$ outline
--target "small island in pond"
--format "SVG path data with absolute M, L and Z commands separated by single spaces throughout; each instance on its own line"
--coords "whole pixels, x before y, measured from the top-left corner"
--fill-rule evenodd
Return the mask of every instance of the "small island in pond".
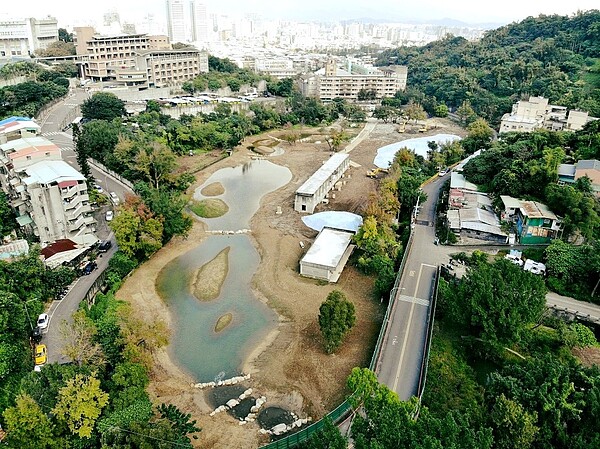
M 211 260 L 205 264 L 201 266 L 191 278 L 191 291 L 194 296 L 201 301 L 210 301 L 215 299 L 219 296 L 223 285 L 229 270 L 228 255 L 231 247 L 226 247 Z

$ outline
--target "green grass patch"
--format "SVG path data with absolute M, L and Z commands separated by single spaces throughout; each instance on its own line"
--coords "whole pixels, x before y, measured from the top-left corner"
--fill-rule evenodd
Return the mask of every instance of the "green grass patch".
M 483 388 L 477 381 L 476 373 L 467 361 L 464 342 L 462 342 L 459 334 L 445 328 L 442 322 L 440 326 L 436 323 L 430 354 L 427 378 L 423 399 L 424 403 L 434 415 L 442 417 L 452 410 L 479 409 L 483 403 Z
M 219 217 L 227 213 L 229 209 L 226 203 L 219 199 L 207 199 L 199 201 L 194 201 L 190 206 L 190 210 L 195 214 L 203 218 L 214 218 Z

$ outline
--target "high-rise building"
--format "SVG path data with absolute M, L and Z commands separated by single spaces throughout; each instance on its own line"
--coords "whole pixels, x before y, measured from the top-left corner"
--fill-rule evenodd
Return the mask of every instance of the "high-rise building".
M 44 50 L 52 43 L 58 41 L 58 32 L 57 19 L 50 17 L 43 19 L 28 18 L 26 19 L 12 19 L 0 21 L 0 59 L 21 58 L 30 56 L 40 50 Z
M 190 0 L 191 33 L 191 38 L 193 42 L 196 42 L 200 45 L 207 43 L 209 38 L 208 29 L 208 19 L 206 5 L 198 0 Z
M 167 19 L 168 35 L 172 43 L 180 42 L 185 42 L 189 41 L 186 24 L 185 4 L 185 0 L 166 0 L 167 14 Z

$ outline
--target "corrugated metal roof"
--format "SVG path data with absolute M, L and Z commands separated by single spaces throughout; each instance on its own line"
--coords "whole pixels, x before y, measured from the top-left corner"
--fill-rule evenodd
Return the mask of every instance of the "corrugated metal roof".
M 343 153 L 334 154 L 328 161 L 326 161 L 296 192 L 297 194 L 310 195 L 314 195 L 316 192 L 325 182 L 342 164 L 350 155 Z
M 455 189 L 459 189 L 464 190 L 477 191 L 478 187 L 474 183 L 468 182 L 462 174 L 452 171 L 451 176 L 450 188 Z
M 577 162 L 576 167 L 575 165 L 576 170 L 582 170 L 587 169 L 600 170 L 600 161 L 596 160 L 581 160 Z

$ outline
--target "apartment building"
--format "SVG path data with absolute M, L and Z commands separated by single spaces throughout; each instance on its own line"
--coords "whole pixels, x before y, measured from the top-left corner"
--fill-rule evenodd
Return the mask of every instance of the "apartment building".
M 148 36 L 144 34 L 105 36 L 93 35 L 86 43 L 86 54 L 81 56 L 82 77 L 98 81 L 112 81 L 118 84 L 140 88 L 174 86 L 194 78 L 203 72 L 208 72 L 208 55 L 195 49 L 172 50 L 168 38 L 164 36 Z M 81 48 L 80 41 L 89 37 L 89 29 L 85 27 L 77 37 L 77 48 Z
M 0 20 L 0 59 L 23 58 L 45 49 L 52 43 L 58 41 L 58 23 L 56 19 L 51 17 L 41 19 L 32 18 Z
M 499 132 L 531 132 L 537 129 L 546 129 L 552 131 L 576 131 L 582 129 L 587 122 L 597 119 L 588 115 L 586 111 L 570 110 L 564 106 L 549 104 L 549 100 L 543 97 L 538 97 L 532 96 L 527 100 L 521 100 L 513 105 L 511 113 L 504 114 L 502 118 Z
M 300 83 L 300 90 L 306 96 L 318 98 L 324 101 L 330 101 L 336 98 L 343 98 L 353 101 L 358 100 L 359 91 L 374 91 L 377 98 L 393 97 L 396 92 L 405 90 L 407 79 L 407 66 L 390 66 L 382 68 L 371 68 L 367 70 L 361 70 L 357 67 L 347 70 L 339 68 L 335 60 L 329 59 L 325 67 L 316 72 L 312 76 L 301 78 Z
M 180 85 L 187 80 L 193 79 L 201 73 L 208 72 L 208 61 L 207 54 L 194 49 L 184 50 L 151 50 L 144 52 L 139 52 L 136 61 L 136 68 L 144 73 L 147 81 L 148 87 L 160 87 Z
M 0 145 L 11 141 L 23 138 L 35 137 L 41 133 L 41 127 L 29 118 L 21 117 L 11 117 L 0 122 Z
M 60 239 L 90 234 L 94 232 L 95 219 L 91 216 L 91 210 L 85 177 L 61 159 L 60 149 L 51 142 L 42 137 L 32 137 L 9 141 L 0 145 L 0 186 L 7 195 L 11 206 L 16 213 L 18 223 L 25 232 L 38 237 L 42 246 Z

